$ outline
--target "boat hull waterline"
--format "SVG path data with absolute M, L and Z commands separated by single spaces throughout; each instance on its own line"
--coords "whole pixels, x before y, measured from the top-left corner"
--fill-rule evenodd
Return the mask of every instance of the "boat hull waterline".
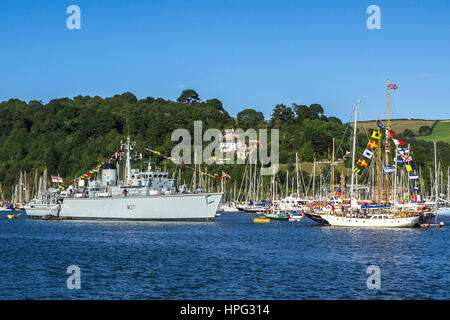
M 347 227 L 361 227 L 384 228 L 401 228 L 414 227 L 418 225 L 420 217 L 416 216 L 410 217 L 404 217 L 384 219 L 376 219 L 360 218 L 340 216 L 325 214 L 312 213 L 308 213 L 304 215 L 322 225 L 330 226 Z

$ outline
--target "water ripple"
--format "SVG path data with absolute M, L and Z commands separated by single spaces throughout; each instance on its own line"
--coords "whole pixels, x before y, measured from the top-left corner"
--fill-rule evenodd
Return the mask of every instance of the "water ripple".
M 392 229 L 388 230 L 321 227 L 306 219 L 298 223 L 278 222 L 262 225 L 252 224 L 253 216 L 239 213 L 225 213 L 213 223 L 165 223 L 32 221 L 22 216 L 16 220 L 0 219 L 0 229 L 2 277 L 0 277 L 0 299 L 448 299 L 450 280 L 449 268 L 448 227 L 436 230 L 406 229 Z M 68 265 L 78 265 L 81 270 L 81 290 L 69 290 L 66 286 Z M 371 265 L 378 265 L 381 271 L 381 290 L 368 290 L 366 268 Z M 450 223 L 450 217 L 442 217 L 446 224 Z

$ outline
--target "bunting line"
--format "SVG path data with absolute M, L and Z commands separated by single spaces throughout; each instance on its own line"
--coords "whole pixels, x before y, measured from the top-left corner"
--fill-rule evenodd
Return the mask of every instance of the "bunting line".
M 173 157 L 160 153 L 159 151 L 153 150 L 149 148 L 145 148 L 145 150 L 162 157 L 166 159 L 170 160 L 176 164 L 190 169 L 200 174 L 208 176 L 212 178 L 217 179 L 231 178 L 229 175 L 222 171 L 222 176 L 218 176 L 214 175 L 204 172 L 192 167 Z

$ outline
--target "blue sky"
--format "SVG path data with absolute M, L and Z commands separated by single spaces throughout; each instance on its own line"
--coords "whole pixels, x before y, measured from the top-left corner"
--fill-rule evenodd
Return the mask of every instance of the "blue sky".
M 352 1 L 308 1 L 198 0 L 62 1 L 21 1 L 1 0 L 0 5 L 1 66 L 0 81 L 0 101 L 14 97 L 27 101 L 35 99 L 46 102 L 54 98 L 84 95 L 108 97 L 128 90 L 141 99 L 149 96 L 175 100 L 185 88 L 195 89 L 203 100 L 219 98 L 232 116 L 244 108 L 252 108 L 264 112 L 267 119 L 276 103 L 322 104 L 327 114 L 349 121 L 354 101 L 362 99 L 360 118 L 364 120 L 386 117 L 386 79 L 400 86 L 391 96 L 391 117 L 399 118 L 450 119 L 450 0 L 425 1 Z M 66 26 L 66 8 L 73 3 L 81 8 L 81 30 L 69 30 Z M 373 4 L 381 8 L 381 30 L 370 30 L 366 27 L 367 7 Z

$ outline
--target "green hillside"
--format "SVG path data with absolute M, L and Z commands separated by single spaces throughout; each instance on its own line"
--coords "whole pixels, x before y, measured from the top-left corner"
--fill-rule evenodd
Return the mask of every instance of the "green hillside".
M 450 143 L 450 120 L 431 120 L 409 119 L 395 119 L 390 121 L 391 130 L 398 134 L 402 134 L 406 137 L 410 138 L 413 137 L 424 141 L 431 142 L 443 142 Z M 358 123 L 359 129 L 363 129 L 368 130 L 376 128 L 376 121 L 362 121 Z M 433 131 L 425 131 L 419 132 L 420 128 L 427 126 Z M 412 131 L 405 135 L 405 130 L 408 129 Z M 380 120 L 387 126 L 387 120 L 383 119 L 385 120 Z
M 443 121 L 439 121 L 434 128 L 432 134 L 428 136 L 418 138 L 425 141 L 434 142 L 443 142 L 450 143 L 450 120 L 445 120 Z
M 433 127 L 438 120 L 430 120 L 408 119 L 393 119 L 395 120 L 390 120 L 390 124 L 391 130 L 398 134 L 399 133 L 403 133 L 405 129 L 409 129 L 416 135 L 418 135 L 420 127 L 425 126 Z M 368 129 L 372 128 L 376 128 L 376 121 L 362 121 L 364 122 L 359 122 L 362 126 Z M 385 119 L 380 120 L 387 126 L 387 120 Z
M 334 138 L 336 143 L 338 162 L 351 148 L 351 126 L 334 117 L 326 116 L 323 107 L 318 104 L 305 105 L 295 104 L 288 106 L 281 104 L 274 106 L 270 119 L 264 119 L 263 113 L 253 109 L 245 109 L 239 112 L 235 118 L 231 117 L 219 99 L 201 100 L 196 91 L 187 88 L 176 101 L 150 97 L 139 99 L 129 92 L 105 98 L 84 96 L 54 99 L 45 104 L 36 100 L 27 102 L 16 99 L 0 102 L 0 181 L 6 197 L 10 196 L 12 189 L 16 184 L 21 172 L 27 172 L 26 185 L 32 185 L 37 172 L 41 175 L 45 167 L 50 175 L 58 175 L 68 182 L 85 173 L 120 149 L 121 141 L 129 135 L 136 142 L 135 153 L 143 153 L 143 158 L 134 164 L 136 168 L 145 166 L 151 155 L 145 152 L 147 146 L 167 155 L 179 141 L 172 141 L 172 133 L 177 129 L 185 129 L 192 134 L 194 130 L 194 121 L 202 121 L 202 131 L 214 128 L 221 130 L 229 128 L 258 129 L 279 129 L 279 163 L 282 164 L 279 177 L 283 182 L 288 172 L 291 178 L 295 175 L 296 153 L 301 164 L 305 180 L 310 181 L 314 158 L 318 163 L 315 171 L 316 185 L 321 185 L 329 169 Z M 425 181 L 429 181 L 427 168 L 433 165 L 432 143 L 418 138 L 429 136 L 434 139 L 448 139 L 450 122 L 442 122 L 435 126 L 436 120 L 397 120 L 391 122 L 392 128 L 414 151 L 414 163 L 418 168 L 422 167 Z M 208 164 L 208 172 L 227 172 L 231 177 L 228 183 L 240 185 L 246 166 L 238 164 L 226 165 Z M 360 122 L 355 153 L 360 156 L 368 144 L 366 129 L 375 128 L 375 122 Z M 450 166 L 450 144 L 440 142 L 438 146 L 438 158 L 444 168 Z M 166 168 L 175 172 L 176 165 L 166 159 L 152 155 L 150 161 L 155 162 L 155 167 Z M 344 174 L 348 175 L 351 167 L 351 157 L 340 162 L 335 176 L 339 176 L 341 167 L 345 167 Z M 181 181 L 189 182 L 192 176 L 192 170 L 180 170 L 178 174 Z M 419 130 L 426 125 L 427 131 Z

